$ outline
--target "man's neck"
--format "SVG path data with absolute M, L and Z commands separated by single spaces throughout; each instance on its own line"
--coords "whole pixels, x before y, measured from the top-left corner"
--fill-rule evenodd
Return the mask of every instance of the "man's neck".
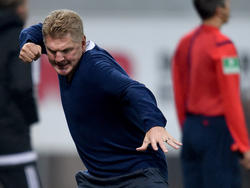
M 220 29 L 223 24 L 223 23 L 220 18 L 216 17 L 214 17 L 210 18 L 205 20 L 204 19 L 202 23 L 205 25 L 213 26 L 219 29 Z

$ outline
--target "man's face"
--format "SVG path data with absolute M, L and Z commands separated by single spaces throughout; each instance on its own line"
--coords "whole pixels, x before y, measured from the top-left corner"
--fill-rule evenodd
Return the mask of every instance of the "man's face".
M 28 14 L 28 0 L 23 0 L 20 5 L 17 6 L 17 10 L 16 10 L 18 15 L 19 15 L 23 22 L 25 22 L 27 20 Z
M 46 36 L 45 40 L 45 44 L 48 56 L 49 61 L 58 74 L 62 75 L 63 76 L 72 76 L 73 73 L 82 55 L 85 50 L 85 43 L 86 45 L 85 37 L 83 37 L 82 41 L 76 42 L 72 40 L 71 34 L 66 34 L 65 36 L 56 38 L 52 38 L 51 36 Z
M 222 18 L 224 23 L 228 22 L 230 15 L 230 10 L 231 8 L 230 3 L 231 5 L 230 0 L 225 0 L 225 7 L 223 7 L 223 11 Z

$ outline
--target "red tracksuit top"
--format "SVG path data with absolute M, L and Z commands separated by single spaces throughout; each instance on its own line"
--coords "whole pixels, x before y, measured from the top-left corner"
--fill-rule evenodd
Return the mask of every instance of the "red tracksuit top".
M 239 82 L 240 78 L 239 71 L 239 62 L 236 50 L 234 45 L 230 39 L 221 33 L 219 29 L 215 27 L 206 25 L 201 25 L 182 38 L 177 48 L 173 58 L 172 67 L 174 90 L 175 103 L 176 105 L 178 118 L 181 126 L 183 125 L 187 113 L 208 116 L 213 116 L 224 115 L 230 132 L 234 140 L 234 144 L 231 146 L 233 151 L 239 150 L 239 151 L 244 152 L 250 149 L 247 130 L 240 97 L 240 87 Z

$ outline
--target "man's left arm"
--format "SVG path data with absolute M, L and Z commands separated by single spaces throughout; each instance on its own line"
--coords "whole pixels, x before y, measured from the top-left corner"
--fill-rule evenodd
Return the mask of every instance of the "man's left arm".
M 98 81 L 100 86 L 108 93 L 112 95 L 118 99 L 126 110 L 127 115 L 130 121 L 137 121 L 136 125 L 145 133 L 145 137 L 143 142 L 141 146 L 136 149 L 139 151 L 145 151 L 150 143 L 154 150 L 158 150 L 158 144 L 164 152 L 168 152 L 164 142 L 166 142 L 171 146 L 177 149 L 181 144 L 176 140 L 165 130 L 166 120 L 164 116 L 158 107 L 154 96 L 151 91 L 142 84 L 138 82 L 133 80 L 128 76 L 117 69 L 109 65 L 110 64 L 100 63 L 102 66 L 97 65 L 93 74 Z
M 123 96 L 122 100 L 127 102 L 123 102 L 129 105 L 134 111 L 137 115 L 139 119 L 142 124 L 145 134 L 145 136 L 142 145 L 135 150 L 140 151 L 145 151 L 150 143 L 152 147 L 156 152 L 158 149 L 158 144 L 164 152 L 168 152 L 165 143 L 169 144 L 171 146 L 177 150 L 181 144 L 169 134 L 165 128 L 166 120 L 164 116 L 160 110 L 157 106 L 156 100 L 152 92 L 146 87 L 142 84 L 131 79 L 131 85 L 125 88 L 123 92 Z

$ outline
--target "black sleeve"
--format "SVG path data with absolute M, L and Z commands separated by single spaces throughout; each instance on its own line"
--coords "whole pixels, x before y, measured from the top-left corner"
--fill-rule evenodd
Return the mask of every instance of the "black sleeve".
M 37 109 L 35 99 L 33 95 L 33 85 L 31 71 L 31 64 L 25 64 L 20 61 L 16 54 L 18 54 L 18 47 L 17 49 L 13 51 L 9 54 L 8 61 L 10 63 L 9 67 L 10 73 L 10 84 L 10 88 L 11 96 L 14 101 L 22 114 L 22 115 L 28 124 L 32 124 L 38 120 Z
M 17 113 L 18 117 L 25 121 L 29 125 L 37 121 L 38 119 L 37 111 L 36 102 L 33 95 L 33 86 L 31 74 L 31 65 L 22 63 L 18 58 L 19 52 L 18 38 L 18 34 L 21 29 L 15 28 L 10 28 L 3 38 L 1 45 L 1 49 L 0 58 L 1 58 L 0 65 L 0 96 L 0 117 L 5 118 L 6 116 L 11 117 L 9 113 L 13 113 L 13 117 Z

